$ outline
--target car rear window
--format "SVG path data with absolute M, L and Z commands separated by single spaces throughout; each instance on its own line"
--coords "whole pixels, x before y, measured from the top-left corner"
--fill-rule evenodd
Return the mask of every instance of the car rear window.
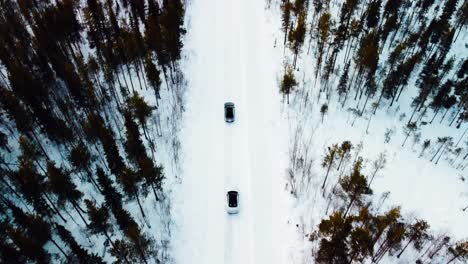
M 227 107 L 226 110 L 226 117 L 231 118 L 233 118 L 233 109 L 231 107 Z
M 228 199 L 229 207 L 237 207 L 237 202 L 238 204 L 237 198 L 237 194 L 233 192 L 228 194 Z

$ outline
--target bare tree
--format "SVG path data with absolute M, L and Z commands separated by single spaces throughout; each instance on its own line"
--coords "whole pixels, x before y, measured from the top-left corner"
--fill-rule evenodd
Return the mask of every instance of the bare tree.
M 374 179 L 374 178 L 379 171 L 384 168 L 387 162 L 387 158 L 386 160 L 387 155 L 385 152 L 381 152 L 378 157 L 372 164 L 372 170 L 373 170 L 370 181 L 369 182 L 368 188 L 370 188 L 370 186 L 372 183 Z

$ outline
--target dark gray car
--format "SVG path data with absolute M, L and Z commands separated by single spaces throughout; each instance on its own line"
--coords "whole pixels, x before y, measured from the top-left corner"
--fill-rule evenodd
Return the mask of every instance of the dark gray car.
M 235 118 L 235 110 L 234 103 L 230 102 L 226 102 L 224 105 L 224 109 L 225 119 L 226 122 L 230 123 L 234 122 Z

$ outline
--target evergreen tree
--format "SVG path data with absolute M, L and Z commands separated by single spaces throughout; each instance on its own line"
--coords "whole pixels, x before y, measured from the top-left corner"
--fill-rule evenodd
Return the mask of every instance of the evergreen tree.
M 57 196 L 59 205 L 63 208 L 66 203 L 70 203 L 76 211 L 85 224 L 88 225 L 81 212 L 85 213 L 82 209 L 79 204 L 83 195 L 83 193 L 77 189 L 77 187 L 73 182 L 70 177 L 70 173 L 65 171 L 61 167 L 56 167 L 54 161 L 48 161 L 47 165 L 47 169 L 48 185 L 49 190 Z
M 319 263 L 331 263 L 335 264 L 342 263 L 348 263 L 349 249 L 347 243 L 347 238 L 350 234 L 352 230 L 352 225 L 353 219 L 350 217 L 343 216 L 341 212 L 335 212 L 327 219 L 323 219 L 319 225 L 319 234 L 323 237 L 320 241 L 319 249 L 317 253 L 316 260 Z
M 292 67 L 287 65 L 286 70 L 281 83 L 280 90 L 283 94 L 284 96 L 285 94 L 287 98 L 287 102 L 289 105 L 289 96 L 290 94 L 298 84 L 296 80 L 295 79 Z
M 179 60 L 181 52 L 183 45 L 182 40 L 182 36 L 187 32 L 183 27 L 183 20 L 185 12 L 184 6 L 180 0 L 163 0 L 163 10 L 160 16 L 161 31 L 165 45 L 166 50 L 172 64 L 173 69 L 175 61 Z
M 368 4 L 368 8 L 366 14 L 366 25 L 369 30 L 377 26 L 380 20 L 380 11 L 382 3 L 382 0 L 374 0 Z
M 321 107 L 320 110 L 321 116 L 321 120 L 323 124 L 323 120 L 325 115 L 328 111 L 328 104 L 324 103 Z
M 288 34 L 291 21 L 291 17 L 292 3 L 288 0 L 282 5 L 281 10 L 282 8 L 282 19 L 281 17 L 282 23 L 282 29 L 284 32 L 284 41 L 283 45 L 286 46 L 287 36 Z
M 331 21 L 331 14 L 327 12 L 321 15 L 318 22 L 317 35 L 317 58 L 316 75 L 315 73 L 316 78 L 317 78 L 319 70 L 321 67 L 322 59 L 324 51 L 325 45 L 327 44 L 330 33 Z
M 62 226 L 58 224 L 55 225 L 58 234 L 62 241 L 66 243 L 71 250 L 76 259 L 77 262 L 82 263 L 99 264 L 103 264 L 105 263 L 102 258 L 97 255 L 93 253 L 89 253 L 89 252 L 79 245 L 70 232 Z
M 440 86 L 437 92 L 433 98 L 432 96 L 432 100 L 429 105 L 434 111 L 434 115 L 430 122 L 431 124 L 433 121 L 442 107 L 447 109 L 447 110 L 453 106 L 456 102 L 456 97 L 453 95 L 451 95 L 453 88 L 454 85 L 452 81 L 448 80 L 444 84 Z
M 362 262 L 369 256 L 373 255 L 373 248 L 372 237 L 369 230 L 365 228 L 356 227 L 351 231 L 350 240 L 350 252 L 349 250 L 350 257 L 348 263 L 352 263 L 355 259 L 358 261 Z
M 134 95 L 128 99 L 128 108 L 138 121 L 142 128 L 146 139 L 148 139 L 147 130 L 146 124 L 148 119 L 151 115 L 154 108 L 146 103 L 143 97 L 141 97 L 138 93 L 134 93 Z
M 339 83 L 337 87 L 338 93 L 340 97 L 340 100 L 344 93 L 346 97 L 346 95 L 348 92 L 348 79 L 350 63 L 346 63 L 342 75 L 340 76 Z M 344 99 L 343 102 L 344 104 Z
M 153 89 L 155 93 L 156 98 L 156 102 L 158 102 L 158 99 L 161 99 L 160 92 L 161 82 L 160 75 L 160 71 L 152 61 L 151 57 L 149 55 L 145 57 L 145 62 L 146 76 L 148 80 L 150 85 Z
M 296 68 L 296 64 L 298 55 L 304 42 L 306 30 L 306 14 L 307 14 L 305 10 L 304 10 L 302 11 L 301 11 L 295 28 L 290 30 L 288 38 L 290 45 L 290 47 L 294 54 L 293 67 Z
M 467 260 L 468 258 L 468 241 L 461 241 L 452 246 L 453 247 L 449 247 L 448 251 L 452 256 L 447 263 L 448 264 L 456 260 L 457 259 Z
M 338 154 L 339 162 L 337 168 L 337 170 L 339 170 L 343 161 L 344 160 L 346 156 L 348 156 L 350 152 L 353 147 L 350 141 L 343 141 L 338 150 Z
M 362 164 L 363 161 L 362 158 L 358 158 L 358 159 L 354 165 L 353 170 L 350 175 L 343 177 L 339 182 L 344 192 L 345 196 L 349 202 L 346 208 L 344 213 L 344 217 L 346 217 L 349 211 L 355 203 L 356 204 L 361 205 L 363 201 L 364 195 L 368 195 L 372 194 L 372 190 L 369 188 L 366 177 L 361 174 Z
M 401 258 L 400 257 L 409 245 L 409 244 L 413 243 L 415 249 L 419 251 L 421 250 L 424 243 L 426 241 L 430 238 L 428 232 L 429 226 L 427 222 L 423 220 L 417 220 L 416 222 L 409 227 L 409 231 L 405 234 L 408 240 L 407 244 L 406 244 L 397 256 L 397 258 Z
M 338 157 L 339 150 L 339 146 L 336 144 L 335 144 L 330 147 L 328 147 L 328 151 L 323 160 L 322 165 L 323 168 L 327 168 L 327 172 L 326 174 L 321 188 L 324 189 L 325 187 L 329 172 Z

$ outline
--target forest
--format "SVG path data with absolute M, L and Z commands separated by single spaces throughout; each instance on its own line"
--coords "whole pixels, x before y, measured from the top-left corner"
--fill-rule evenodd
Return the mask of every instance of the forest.
M 0 0 L 0 7 L 0 249 L 0 263 L 168 263 L 171 258 L 167 247 L 170 240 L 172 224 L 169 200 L 164 187 L 168 177 L 174 177 L 179 145 L 176 133 L 183 106 L 182 93 L 185 84 L 179 65 L 183 45 L 185 5 L 181 0 L 16 0 Z M 170 148 L 172 163 L 162 159 L 161 152 Z
M 267 1 L 267 8 L 278 10 L 281 16 L 281 32 L 277 36 L 275 45 L 282 49 L 284 59 L 278 85 L 286 106 L 295 118 L 290 145 L 290 162 L 288 188 L 299 204 L 303 203 L 303 223 L 298 225 L 309 242 L 303 263 L 398 263 L 423 263 L 465 263 L 468 259 L 468 245 L 467 234 L 456 234 L 457 239 L 434 231 L 427 220 L 402 213 L 405 203 L 400 206 L 389 204 L 389 191 L 379 197 L 371 187 L 389 164 L 387 149 L 394 151 L 393 161 L 405 153 L 411 153 L 424 164 L 447 166 L 462 175 L 467 166 L 468 144 L 466 138 L 468 115 L 468 63 L 466 37 L 468 6 L 467 1 L 447 0 L 388 1 L 376 0 L 311 1 L 303 0 L 284 0 L 280 1 Z M 330 142 L 322 149 L 320 144 L 310 142 L 331 138 L 323 135 L 332 132 L 324 130 L 330 128 L 349 129 L 363 135 L 364 141 Z M 369 160 L 362 151 L 364 147 L 372 148 L 381 154 L 374 160 Z M 413 177 L 409 174 L 404 176 L 386 175 L 405 185 L 405 177 Z M 460 184 L 467 188 L 465 178 L 461 176 Z M 399 174 L 406 174 L 405 169 L 395 170 Z M 461 215 L 468 207 L 460 208 Z

